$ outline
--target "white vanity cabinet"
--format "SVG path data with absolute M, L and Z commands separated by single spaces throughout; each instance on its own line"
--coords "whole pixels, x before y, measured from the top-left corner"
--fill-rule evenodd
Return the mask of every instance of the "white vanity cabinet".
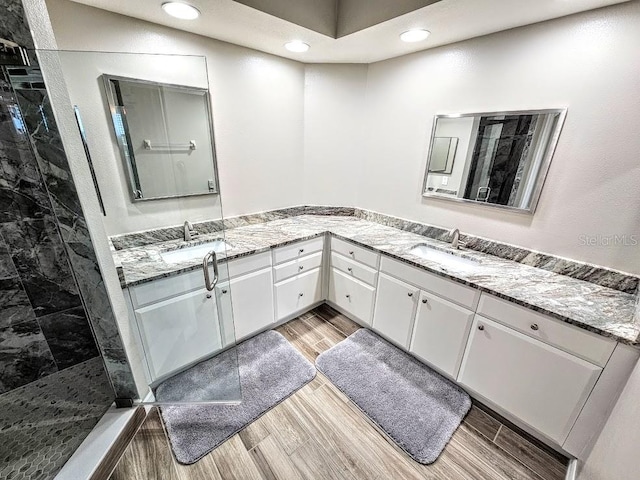
M 602 368 L 517 331 L 476 314 L 468 345 L 457 381 L 467 388 L 513 415 L 550 439 L 562 445 L 599 376 Z
M 331 248 L 328 295 L 328 300 L 331 304 L 363 324 L 371 325 L 376 289 L 376 284 L 378 272 L 379 254 L 340 239 L 331 238 Z
M 387 338 L 406 349 L 408 346 L 414 319 L 419 291 L 416 287 L 380 272 L 379 276 L 373 321 L 373 328 Z
M 217 352 L 238 340 L 264 329 L 274 322 L 273 280 L 270 251 L 234 260 L 219 266 L 220 279 L 213 292 L 205 290 L 203 270 L 199 269 L 190 272 L 145 283 L 129 289 L 131 301 L 129 306 L 132 317 L 135 321 L 147 362 L 150 381 L 155 382 Z
M 455 379 L 464 351 L 473 315 L 481 293 L 478 290 L 465 286 L 391 259 L 383 257 L 381 262 L 373 324 L 374 329 L 448 376 Z
M 221 309 L 225 309 L 222 318 L 233 319 L 235 330 L 235 340 L 241 340 L 265 328 L 274 323 L 274 305 L 272 289 L 273 284 L 272 269 L 270 265 L 269 267 L 237 277 L 231 277 L 231 279 L 216 286 L 216 296 Z M 233 336 L 228 336 L 223 340 L 226 347 L 234 341 Z M 232 305 L 232 312 L 226 311 Z M 231 302 L 227 297 L 231 295 Z
M 145 351 L 150 374 L 153 381 L 158 379 L 212 354 L 221 349 L 223 342 L 221 328 L 219 324 L 215 297 L 205 289 L 195 291 L 157 302 L 134 310 L 134 314 L 138 325 L 142 344 Z
M 323 253 L 324 247 L 324 235 L 310 240 L 303 241 L 277 248 L 273 250 L 274 275 L 276 282 L 272 287 L 275 292 L 276 316 L 277 321 L 294 317 L 297 313 L 303 313 L 324 300 L 324 296 L 322 280 Z
M 425 292 L 421 292 L 409 349 L 410 352 L 454 380 L 458 373 L 473 320 L 474 312 L 435 295 Z

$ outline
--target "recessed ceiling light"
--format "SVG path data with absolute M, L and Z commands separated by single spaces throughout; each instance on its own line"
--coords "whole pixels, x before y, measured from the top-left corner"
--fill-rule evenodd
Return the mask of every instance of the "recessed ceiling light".
M 198 18 L 200 14 L 199 10 L 193 6 L 185 3 L 179 2 L 166 2 L 162 4 L 162 9 L 168 14 L 174 17 L 181 19 L 188 20 L 192 20 Z
M 289 42 L 284 45 L 286 49 L 292 52 L 295 52 L 300 53 L 308 51 L 310 49 L 310 45 L 299 40 L 295 40 L 290 42 Z
M 420 41 L 424 40 L 429 36 L 430 32 L 424 29 L 412 29 L 401 34 L 400 37 L 402 41 L 411 43 Z

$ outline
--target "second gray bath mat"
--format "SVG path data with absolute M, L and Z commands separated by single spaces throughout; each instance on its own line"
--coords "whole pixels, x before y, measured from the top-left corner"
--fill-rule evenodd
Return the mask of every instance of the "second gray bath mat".
M 274 331 L 267 331 L 236 346 L 237 352 L 242 401 L 239 405 L 186 405 L 162 406 L 161 410 L 171 445 L 177 460 L 185 465 L 194 463 L 257 418 L 284 400 L 315 377 L 316 369 L 281 335 Z M 200 389 L 213 391 L 225 387 L 225 380 L 212 374 L 218 366 L 232 364 L 227 357 L 235 355 L 233 348 L 197 365 L 175 376 L 161 384 L 156 391 L 158 401 L 168 398 L 178 402 L 181 393 L 197 384 Z
M 436 460 L 471 407 L 471 398 L 461 388 L 367 329 L 360 329 L 345 340 L 319 355 L 316 360 L 316 366 L 372 420 L 383 430 L 408 454 L 419 463 L 430 464 Z

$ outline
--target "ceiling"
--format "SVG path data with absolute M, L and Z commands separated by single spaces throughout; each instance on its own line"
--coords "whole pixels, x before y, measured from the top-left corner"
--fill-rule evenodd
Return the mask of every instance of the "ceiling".
M 475 37 L 623 2 L 629 0 L 443 0 L 336 39 L 298 25 L 232 0 L 183 0 L 197 7 L 202 15 L 194 21 L 177 20 L 165 14 L 160 7 L 164 0 L 72 0 L 79 3 L 228 42 L 307 63 L 370 63 Z M 432 33 L 425 41 L 411 44 L 399 41 L 399 34 L 411 28 L 425 28 Z M 301 40 L 311 45 L 311 49 L 304 53 L 291 53 L 282 46 L 292 39 Z M 350 5 L 360 2 L 364 17 L 370 16 L 371 0 L 352 0 Z

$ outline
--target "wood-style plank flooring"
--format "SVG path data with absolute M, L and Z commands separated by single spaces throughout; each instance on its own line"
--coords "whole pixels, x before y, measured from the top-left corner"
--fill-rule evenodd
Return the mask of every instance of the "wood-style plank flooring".
M 439 480 L 500 479 L 562 480 L 565 476 L 566 466 L 558 455 L 543 450 L 475 405 L 436 462 L 428 466 L 416 463 L 387 438 L 357 407 L 319 372 L 313 381 L 228 440 L 194 465 L 187 466 L 178 464 L 173 456 L 158 412 L 154 409 L 120 460 L 110 480 L 304 480 L 344 479 L 349 480 L 430 479 Z M 319 353 L 329 348 L 359 328 L 355 323 L 326 306 L 321 307 L 277 328 L 312 363 Z

